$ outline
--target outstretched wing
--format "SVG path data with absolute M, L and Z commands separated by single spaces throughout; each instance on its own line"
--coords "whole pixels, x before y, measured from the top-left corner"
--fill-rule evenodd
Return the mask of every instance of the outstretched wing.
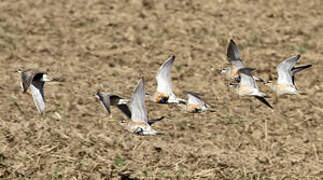
M 117 108 L 122 112 L 130 119 L 131 117 L 131 112 L 127 104 L 119 104 L 121 105 L 117 105 Z
M 164 119 L 164 116 L 161 117 L 156 119 L 148 120 L 148 123 L 151 127 L 151 125 Z
M 40 113 L 41 114 L 43 114 L 45 109 L 45 105 L 44 92 L 43 87 L 44 89 L 44 82 L 38 81 L 32 81 L 30 85 L 31 93 L 35 104 L 37 109 Z
M 157 91 L 169 95 L 169 96 L 173 94 L 172 90 L 171 77 L 171 71 L 173 63 L 175 59 L 175 56 L 172 56 L 166 60 L 159 69 L 159 70 L 156 76 L 157 84 Z
M 30 85 L 33 80 L 40 80 L 42 76 L 44 73 L 37 70 L 29 69 L 27 70 L 26 70 L 21 73 L 21 77 L 23 92 L 26 92 Z
M 143 79 L 142 77 L 139 81 L 135 90 L 132 97 L 130 106 L 131 112 L 131 117 L 132 121 L 137 122 L 148 122 L 146 109 L 145 106 L 145 92 Z
M 131 111 L 129 109 L 128 105 L 126 103 L 122 104 L 119 103 L 120 99 L 124 99 L 117 95 L 106 93 L 100 92 L 100 90 L 98 90 L 96 94 L 96 95 L 99 99 L 102 106 L 107 110 L 110 115 L 111 113 L 111 106 L 117 106 L 118 109 L 122 112 L 129 118 L 131 118 Z
M 98 90 L 98 92 L 96 94 L 97 98 L 99 98 L 101 105 L 107 110 L 109 114 L 111 114 L 111 110 L 110 108 L 111 104 L 110 99 L 110 95 L 108 94 L 104 94 L 100 92 L 100 90 Z
M 293 75 L 297 74 L 296 73 L 308 68 L 312 67 L 311 63 L 310 65 L 299 66 L 297 67 L 293 67 L 292 70 Z
M 200 98 L 198 94 L 193 92 L 188 92 L 187 90 L 186 94 L 187 92 L 188 99 L 187 104 L 195 105 L 199 105 L 205 107 L 206 107 L 206 105 L 205 101 Z
M 278 79 L 277 84 L 281 84 L 294 85 L 293 80 L 293 75 L 292 68 L 293 68 L 300 57 L 300 55 L 299 55 L 288 58 L 281 63 L 279 65 L 277 68 L 278 75 Z
M 30 83 L 32 79 L 29 75 L 28 77 L 25 73 L 22 73 L 21 76 L 21 85 L 23 92 L 26 92 L 29 87 Z
M 273 107 L 268 103 L 264 97 L 258 96 L 253 96 L 256 98 L 264 104 L 270 108 L 273 109 Z
M 250 87 L 257 88 L 255 81 L 252 76 L 251 72 L 255 70 L 255 68 L 251 68 L 248 67 L 240 69 L 239 70 L 238 72 L 241 80 L 240 81 L 240 86 L 246 86 Z
M 227 51 L 227 56 L 229 61 L 232 65 L 234 68 L 239 69 L 245 67 L 245 65 L 243 63 L 241 57 L 240 59 L 240 54 L 237 46 L 233 40 L 230 40 L 229 45 Z
M 292 71 L 292 82 L 295 86 L 295 75 L 296 73 L 308 68 L 312 67 L 312 65 L 303 65 L 305 66 L 293 67 L 291 71 Z

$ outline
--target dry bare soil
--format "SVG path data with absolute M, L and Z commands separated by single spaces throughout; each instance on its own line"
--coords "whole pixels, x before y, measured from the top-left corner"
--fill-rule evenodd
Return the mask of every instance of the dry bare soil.
M 137 0 L 5 0 L 0 3 L 0 139 L 0 179 L 202 179 L 323 179 L 323 86 L 322 81 L 323 39 L 322 0 L 279 0 L 275 1 L 259 0 L 226 1 L 222 0 L 179 1 Z M 156 89 L 155 73 L 167 57 L 174 54 L 176 59 L 172 72 L 173 88 L 178 97 L 186 98 L 184 90 L 198 92 L 217 109 L 217 113 L 190 114 L 173 105 L 161 105 L 146 101 L 149 118 L 165 116 L 164 121 L 154 124 L 154 128 L 165 135 L 144 137 L 129 133 L 118 124 L 122 117 L 117 109 L 113 109 L 112 119 L 92 95 L 99 89 L 130 97 L 139 78 L 144 76 L 147 91 L 152 92 Z M 306 95 L 276 98 L 267 87 L 259 84 L 260 89 L 272 96 L 268 101 L 276 108 L 273 112 L 254 98 L 239 98 L 234 91 L 226 86 L 228 82 L 218 70 L 227 65 L 226 49 L 230 39 L 234 39 L 240 47 L 242 57 L 247 65 L 257 68 L 255 74 L 266 79 L 276 80 L 276 66 L 284 59 L 297 54 L 303 55 L 298 64 L 313 64 L 312 68 L 299 73 L 296 78 L 298 90 L 305 91 Z M 19 88 L 20 76 L 15 72 L 19 67 L 40 69 L 48 72 L 50 76 L 64 79 L 65 83 L 47 83 L 45 89 L 47 104 L 45 116 L 39 116 L 29 93 L 24 95 Z

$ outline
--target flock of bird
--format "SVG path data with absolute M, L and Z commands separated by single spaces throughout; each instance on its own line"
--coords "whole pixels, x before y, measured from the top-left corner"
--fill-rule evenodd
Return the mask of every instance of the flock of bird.
M 195 113 L 208 111 L 215 112 L 200 96 L 198 93 L 190 92 L 186 92 L 188 98 L 187 100 L 176 97 L 172 90 L 171 75 L 171 70 L 176 56 L 171 56 L 162 64 L 158 71 L 156 76 L 157 84 L 157 91 L 152 95 L 145 92 L 144 79 L 140 79 L 132 95 L 131 99 L 127 99 L 115 94 L 102 92 L 98 90 L 95 96 L 110 115 L 112 106 L 116 106 L 127 118 L 119 123 L 132 133 L 140 135 L 155 135 L 159 133 L 152 128 L 152 124 L 163 119 L 163 117 L 156 119 L 148 120 L 145 104 L 145 97 L 148 96 L 150 100 L 156 103 L 167 104 L 177 104 L 189 112 Z M 239 96 L 250 96 L 255 97 L 271 109 L 274 109 L 265 98 L 269 97 L 258 88 L 256 81 L 263 83 L 268 86 L 279 96 L 288 94 L 295 95 L 303 94 L 297 89 L 294 82 L 296 73 L 308 68 L 313 65 L 307 65 L 295 67 L 296 62 L 300 59 L 300 55 L 291 57 L 285 60 L 277 66 L 278 78 L 276 85 L 270 81 L 266 81 L 261 78 L 251 75 L 255 68 L 246 67 L 242 60 L 237 46 L 233 40 L 230 40 L 227 51 L 227 57 L 232 67 L 225 67 L 220 71 L 228 78 L 234 82 L 229 83 L 229 87 L 235 87 L 236 91 Z M 24 93 L 30 89 L 36 107 L 41 115 L 45 112 L 44 83 L 58 80 L 51 78 L 44 72 L 32 69 L 25 70 L 19 69 L 18 71 L 21 76 L 21 88 Z

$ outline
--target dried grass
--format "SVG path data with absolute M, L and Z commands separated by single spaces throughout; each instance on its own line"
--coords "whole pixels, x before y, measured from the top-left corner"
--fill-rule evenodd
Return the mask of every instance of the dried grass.
M 124 178 L 147 179 L 323 179 L 323 122 L 323 87 L 321 78 L 323 37 L 322 4 L 320 0 L 272 1 L 216 1 L 204 0 L 200 1 L 92 0 L 68 1 L 60 0 L 54 1 L 29 0 L 25 1 L 5 1 L 0 4 L 0 74 L 2 78 L 0 89 L 0 179 L 120 179 Z M 131 93 L 140 76 L 145 76 L 147 90 L 153 92 L 156 84 L 154 78 L 157 69 L 166 58 L 174 53 L 177 57 L 172 74 L 175 94 L 185 98 L 184 89 L 201 93 L 210 104 L 216 105 L 218 112 L 195 115 L 185 113 L 172 106 L 157 105 L 147 101 L 149 117 L 166 116 L 163 121 L 155 125 L 155 129 L 161 131 L 165 135 L 153 137 L 142 137 L 129 134 L 118 124 L 118 110 L 113 110 L 114 115 L 112 120 L 92 96 L 97 88 L 127 96 Z M 300 64 L 312 63 L 314 67 L 299 74 L 296 80 L 298 88 L 306 92 L 307 96 L 294 96 L 277 100 L 269 99 L 275 109 L 274 113 L 254 99 L 238 98 L 232 90 L 228 89 L 219 68 L 228 65 L 225 55 L 227 44 L 232 37 L 239 44 L 243 58 L 248 65 L 257 68 L 257 75 L 264 78 L 276 79 L 275 67 L 286 57 L 302 53 Z M 38 115 L 30 96 L 20 92 L 18 73 L 11 72 L 21 66 L 46 70 L 52 76 L 65 79 L 65 83 L 48 83 L 45 90 L 47 101 L 46 114 L 42 117 Z M 264 91 L 271 94 L 268 88 L 261 86 Z

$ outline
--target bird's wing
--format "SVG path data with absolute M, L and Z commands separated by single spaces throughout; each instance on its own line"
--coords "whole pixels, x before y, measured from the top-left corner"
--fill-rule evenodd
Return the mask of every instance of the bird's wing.
M 239 69 L 238 74 L 239 72 L 240 79 L 241 77 L 240 84 L 238 85 L 242 86 L 246 86 L 250 87 L 257 88 L 255 81 L 252 76 L 251 72 L 255 70 L 255 68 L 251 68 L 247 67 L 245 68 Z
M 146 109 L 145 106 L 145 92 L 143 78 L 141 78 L 138 83 L 133 94 L 130 105 L 131 115 L 131 117 L 132 121 L 137 122 L 148 122 Z
M 31 83 L 34 79 L 36 80 L 40 80 L 34 77 L 41 77 L 44 73 L 37 70 L 29 69 L 27 70 L 26 70 L 21 73 L 21 77 L 23 92 L 26 92 L 29 87 Z
M 103 93 L 99 91 L 98 91 L 96 95 L 98 96 L 101 104 L 108 112 L 110 114 L 111 114 L 111 110 L 110 108 L 111 104 L 110 99 L 110 95 L 108 94 Z
M 268 103 L 264 97 L 258 96 L 253 96 L 256 98 L 264 104 L 270 108 L 273 109 L 273 107 Z
M 244 63 L 243 63 L 237 46 L 233 40 L 230 40 L 229 45 L 227 51 L 227 57 L 229 61 L 234 68 L 239 69 L 245 67 Z
M 110 103 L 110 105 L 114 105 L 114 106 L 119 104 L 119 102 L 121 99 L 125 99 L 119 96 L 114 94 L 106 93 L 105 95 L 109 97 Z M 126 104 L 125 102 L 124 104 Z
M 294 85 L 292 77 L 293 76 L 292 69 L 293 68 L 300 57 L 300 55 L 299 55 L 288 58 L 281 63 L 279 65 L 277 68 L 278 75 L 278 79 L 277 84 L 281 84 Z
M 200 98 L 198 94 L 193 92 L 188 92 L 187 90 L 186 94 L 187 92 L 188 99 L 187 104 L 196 105 L 200 105 L 206 107 L 206 105 L 205 101 Z
M 38 111 L 42 114 L 44 113 L 45 107 L 44 90 L 44 82 L 38 81 L 32 81 L 30 85 L 31 92 L 33 99 Z
M 293 75 L 297 74 L 296 73 L 308 68 L 312 67 L 312 65 L 305 65 L 303 66 L 293 67 L 292 70 Z
M 117 105 L 117 108 L 122 112 L 130 119 L 131 117 L 131 112 L 127 104 L 119 104 L 121 105 Z
M 156 119 L 148 120 L 148 124 L 151 125 L 162 120 L 163 118 L 164 120 L 164 116 L 161 117 Z
M 312 67 L 312 65 L 303 65 L 305 66 L 293 67 L 291 71 L 292 71 L 292 82 L 295 86 L 295 75 L 296 73 L 308 68 Z
M 21 81 L 23 92 L 26 92 L 29 87 L 30 83 L 32 79 L 29 75 L 28 77 L 24 72 L 21 74 Z
M 171 77 L 171 71 L 173 63 L 175 59 L 175 56 L 172 56 L 166 60 L 159 69 L 159 70 L 156 76 L 157 84 L 157 91 L 169 95 L 173 94 L 172 90 Z

